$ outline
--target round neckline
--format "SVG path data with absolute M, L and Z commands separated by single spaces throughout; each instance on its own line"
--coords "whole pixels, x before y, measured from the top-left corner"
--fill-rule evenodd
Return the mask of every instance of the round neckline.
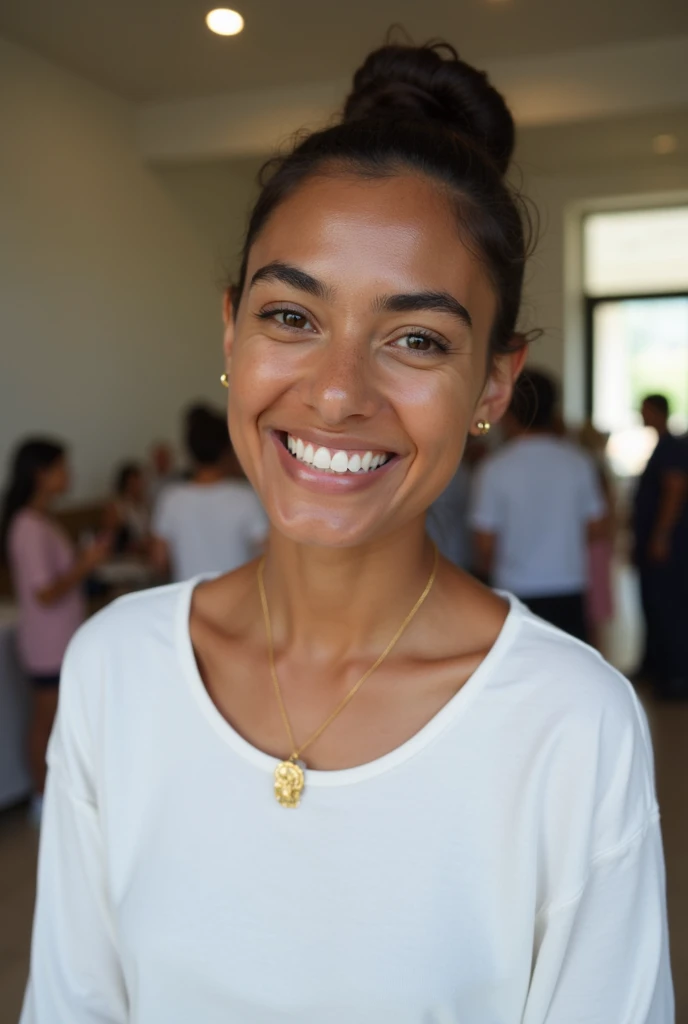
M 329 770 L 307 768 L 308 787 L 342 786 L 367 780 L 399 766 L 424 749 L 470 706 L 510 647 L 518 630 L 522 616 L 522 608 L 519 601 L 510 593 L 497 591 L 509 604 L 509 611 L 496 640 L 481 663 L 451 699 L 415 734 L 399 746 L 375 759 L 350 768 Z M 221 713 L 211 698 L 199 672 L 190 632 L 190 612 L 193 594 L 197 585 L 210 577 L 206 575 L 191 579 L 182 586 L 177 608 L 175 642 L 182 670 L 191 693 L 205 718 L 216 733 L 236 754 L 271 776 L 280 759 L 261 750 L 242 737 Z

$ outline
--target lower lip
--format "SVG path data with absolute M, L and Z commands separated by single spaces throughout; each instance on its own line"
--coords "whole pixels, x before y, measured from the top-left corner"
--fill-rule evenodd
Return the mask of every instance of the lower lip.
M 270 431 L 270 439 L 276 450 L 278 459 L 288 476 L 296 482 L 309 489 L 321 493 L 338 494 L 353 493 L 367 489 L 386 478 L 389 472 L 399 461 L 399 456 L 394 456 L 380 468 L 366 472 L 352 473 L 340 473 L 320 471 L 291 455 L 275 432 Z

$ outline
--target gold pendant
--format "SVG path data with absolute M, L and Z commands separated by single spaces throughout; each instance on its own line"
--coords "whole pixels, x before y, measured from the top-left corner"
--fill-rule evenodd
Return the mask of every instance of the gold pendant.
M 304 766 L 298 761 L 290 759 L 280 762 L 275 769 L 274 776 L 274 794 L 280 805 L 286 808 L 298 808 L 300 804 L 300 798 L 305 785 L 305 779 Z

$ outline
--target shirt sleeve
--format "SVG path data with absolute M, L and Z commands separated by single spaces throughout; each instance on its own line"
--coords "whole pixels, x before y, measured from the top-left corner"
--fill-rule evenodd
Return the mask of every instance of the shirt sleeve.
M 674 1003 L 670 968 L 664 886 L 664 869 L 659 824 L 656 816 L 646 823 L 642 831 L 624 846 L 594 862 L 581 893 L 568 903 L 542 912 L 537 921 L 536 956 L 522 1024 L 674 1024 Z
M 470 527 L 475 530 L 493 533 L 497 532 L 501 524 L 501 504 L 498 486 L 498 476 L 495 472 L 494 464 L 489 460 L 476 471 L 469 504 L 469 514 L 468 519 Z
M 598 471 L 593 459 L 585 454 L 582 466 L 582 509 L 585 522 L 601 519 L 607 513 L 607 503 L 603 493 Z
M 48 754 L 49 770 L 42 821 L 37 892 L 29 978 L 20 1024 L 125 1024 L 129 1020 L 127 995 L 119 958 L 106 878 L 103 842 L 91 763 L 92 745 L 89 741 L 89 727 L 79 688 L 75 651 L 80 639 L 78 634 L 66 656 L 62 675 L 59 711 Z

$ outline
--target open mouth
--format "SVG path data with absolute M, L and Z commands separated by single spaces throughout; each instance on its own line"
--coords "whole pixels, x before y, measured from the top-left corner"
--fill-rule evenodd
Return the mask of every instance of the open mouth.
M 315 445 L 287 432 L 279 432 L 278 437 L 285 448 L 289 451 L 293 458 L 319 471 L 340 474 L 360 474 L 372 472 L 379 469 L 393 458 L 395 453 L 376 450 L 344 450 Z

